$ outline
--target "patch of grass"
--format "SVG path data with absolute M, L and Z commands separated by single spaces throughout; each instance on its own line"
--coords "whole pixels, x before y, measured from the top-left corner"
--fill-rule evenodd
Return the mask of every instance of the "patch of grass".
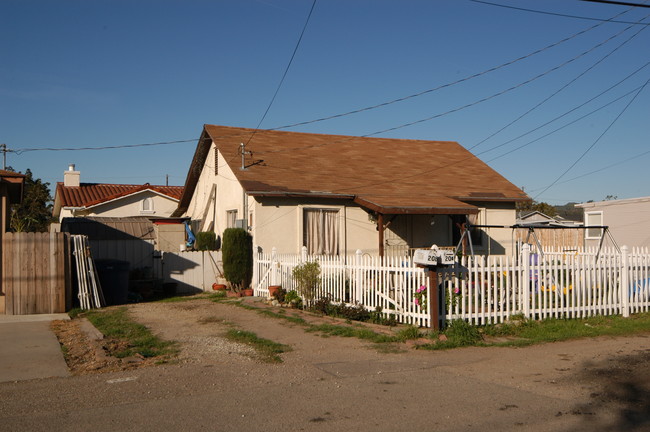
M 258 337 L 255 333 L 236 329 L 230 329 L 225 334 L 226 338 L 232 341 L 248 345 L 254 348 L 262 360 L 268 363 L 281 363 L 283 359 L 278 355 L 285 352 L 291 351 L 291 347 L 289 346 Z
M 151 333 L 148 328 L 132 320 L 128 315 L 128 311 L 126 307 L 97 310 L 96 309 L 88 311 L 84 314 L 93 325 L 108 338 L 116 340 L 115 351 L 110 354 L 116 357 L 121 358 L 139 354 L 145 357 L 155 357 L 175 355 L 178 351 L 175 342 L 164 341 Z
M 411 325 L 409 325 L 399 330 L 397 334 L 397 338 L 403 341 L 417 339 L 421 337 L 420 331 L 418 327 Z
M 77 318 L 80 314 L 84 313 L 84 310 L 80 308 L 74 308 L 69 311 L 68 312 L 68 316 L 72 319 L 73 319 Z
M 578 338 L 604 336 L 615 336 L 635 334 L 650 331 L 650 313 L 639 313 L 626 318 L 619 316 L 596 316 L 583 319 L 549 319 L 538 321 L 523 319 L 486 327 L 484 333 L 490 336 L 508 336 L 518 338 L 519 340 L 501 343 L 496 345 L 522 345 L 569 340 Z
M 354 337 L 364 340 L 368 340 L 375 343 L 381 343 L 394 342 L 398 341 L 395 337 L 377 333 L 367 328 L 359 328 L 329 324 L 322 324 L 318 325 L 309 325 L 306 329 L 307 332 L 317 332 L 329 336 Z

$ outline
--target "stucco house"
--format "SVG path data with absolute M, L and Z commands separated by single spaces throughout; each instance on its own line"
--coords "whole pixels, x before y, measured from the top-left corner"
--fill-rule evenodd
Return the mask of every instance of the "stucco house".
M 636 198 L 583 203 L 575 205 L 584 210 L 584 223 L 586 228 L 584 232 L 584 241 L 585 247 L 597 247 L 604 234 L 603 226 L 607 226 L 612 237 L 619 246 L 638 247 L 650 247 L 650 197 Z M 604 243 L 607 246 L 612 246 L 609 241 L 606 236 Z
M 54 199 L 53 214 L 59 221 L 67 217 L 84 217 L 88 216 L 103 217 L 131 217 L 135 216 L 158 217 L 168 217 L 177 207 L 183 188 L 178 186 L 159 186 L 147 184 L 139 185 L 95 183 L 81 183 L 80 178 L 80 171 L 76 171 L 74 165 L 70 165 L 68 170 L 64 172 L 64 181 L 57 183 Z
M 299 253 L 303 245 L 313 254 L 351 254 L 358 249 L 365 253 L 403 255 L 412 248 L 455 245 L 460 237 L 460 227 L 468 215 L 473 224 L 513 225 L 516 217 L 515 203 L 529 199 L 527 195 L 456 142 L 375 138 L 249 129 L 205 124 L 194 155 L 175 217 L 190 217 L 195 231 L 214 231 L 220 235 L 228 227 L 245 227 L 250 230 L 257 250 L 268 252 L 274 247 L 281 253 Z M 489 233 L 477 230 L 472 237 L 476 253 L 507 253 L 512 247 L 511 231 L 495 230 Z

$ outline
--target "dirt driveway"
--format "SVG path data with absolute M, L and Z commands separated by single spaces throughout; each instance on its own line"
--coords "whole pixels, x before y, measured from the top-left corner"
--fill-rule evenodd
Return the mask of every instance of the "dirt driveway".
M 419 430 L 428 424 L 431 430 L 488 430 L 493 427 L 505 430 L 578 430 L 650 430 L 650 335 L 619 338 L 593 338 L 521 348 L 470 348 L 441 351 L 413 350 L 402 344 L 390 352 L 357 338 L 327 337 L 305 331 L 304 327 L 248 309 L 202 299 L 176 303 L 145 303 L 128 306 L 132 316 L 162 338 L 180 342 L 181 351 L 178 364 L 146 369 L 162 374 L 209 368 L 218 372 L 220 382 L 230 394 L 252 400 L 282 395 L 283 406 L 298 417 L 276 417 L 273 410 L 260 422 L 271 430 L 316 430 L 319 423 L 328 422 L 323 430 L 346 430 L 369 416 L 376 427 L 358 430 L 399 430 L 410 427 Z M 249 347 L 230 342 L 222 336 L 230 328 L 253 331 L 260 337 L 291 346 L 292 351 L 282 354 L 283 363 L 265 364 L 258 361 Z M 240 430 L 236 421 L 229 430 Z M 335 320 L 307 317 L 321 322 Z M 297 416 L 297 409 L 305 410 L 305 415 Z

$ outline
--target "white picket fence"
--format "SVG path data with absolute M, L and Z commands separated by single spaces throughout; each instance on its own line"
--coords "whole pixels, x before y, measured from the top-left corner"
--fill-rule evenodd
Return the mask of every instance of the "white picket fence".
M 531 319 L 560 318 L 576 318 L 596 315 L 631 314 L 650 310 L 650 255 L 647 250 L 633 250 L 630 254 L 625 246 L 621 252 L 606 249 L 597 254 L 595 250 L 565 252 L 547 249 L 540 253 L 532 253 L 528 245 L 524 245 L 519 254 L 513 257 L 501 256 L 488 256 L 464 257 L 453 266 L 438 269 L 440 321 L 462 319 L 477 325 L 502 322 L 511 316 L 520 314 Z M 385 316 L 392 315 L 400 322 L 426 327 L 431 327 L 431 289 L 426 271 L 412 263 L 411 258 L 373 257 L 358 251 L 356 255 L 340 257 L 320 256 L 308 256 L 304 250 L 302 255 L 258 254 L 255 258 L 254 281 L 255 295 L 268 296 L 268 285 L 281 285 L 288 291 L 295 288 L 292 273 L 293 268 L 303 262 L 318 261 L 321 268 L 321 286 L 316 298 L 327 296 L 333 301 L 349 304 L 360 304 L 370 310 L 380 307 Z M 415 293 L 419 286 L 426 286 L 427 305 L 424 309 L 414 303 Z

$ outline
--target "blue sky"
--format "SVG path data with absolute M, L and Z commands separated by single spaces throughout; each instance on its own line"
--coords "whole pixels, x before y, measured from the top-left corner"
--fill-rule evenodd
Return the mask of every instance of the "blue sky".
M 424 95 L 365 112 L 284 130 L 363 136 L 421 120 L 433 119 L 372 136 L 457 141 L 539 201 L 555 204 L 602 199 L 609 195 L 627 198 L 650 195 L 645 175 L 650 159 L 650 85 L 642 87 L 650 77 L 650 27 L 542 14 L 463 0 L 318 0 L 289 72 L 261 128 L 274 128 L 368 107 L 449 84 L 523 57 L 563 40 L 555 46 L 498 69 Z M 165 1 L 103 1 L 99 0 L 57 1 L 6 0 L 0 3 L 0 138 L 8 147 L 7 164 L 23 172 L 27 169 L 54 186 L 70 163 L 75 163 L 84 182 L 147 183 L 183 185 L 203 123 L 256 128 L 279 83 L 310 11 L 312 0 Z M 636 22 L 650 14 L 650 9 L 598 4 L 574 0 L 492 0 L 498 4 L 589 18 Z M 195 141 L 139 148 L 95 151 L 22 151 L 28 149 L 118 146 L 192 139 Z M 490 139 L 481 142 L 556 92 L 553 97 Z M 396 157 L 441 157 L 445 155 L 410 155 L 408 149 L 396 149 Z M 545 189 L 567 172 L 554 186 Z

